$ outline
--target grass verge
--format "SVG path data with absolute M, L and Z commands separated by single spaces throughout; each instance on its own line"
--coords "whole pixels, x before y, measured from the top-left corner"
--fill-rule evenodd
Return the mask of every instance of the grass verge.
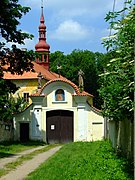
M 0 177 L 6 175 L 8 172 L 8 170 L 2 169 L 0 169 Z
M 6 142 L 0 143 L 0 158 L 8 157 L 22 151 L 33 148 L 38 146 L 45 145 L 45 143 L 36 141 L 30 141 L 25 143 L 15 142 Z
M 45 152 L 49 150 L 54 147 L 59 146 L 56 144 L 52 145 L 49 145 L 44 147 L 44 148 L 37 150 L 36 150 L 33 152 L 29 154 L 19 157 L 16 161 L 9 163 L 5 166 L 5 168 L 0 170 L 0 177 L 6 174 L 10 171 L 14 169 L 18 166 L 22 164 L 23 162 L 31 159 L 35 156 L 40 153 Z
M 35 180 L 39 179 L 42 180 L 46 179 L 49 180 L 64 180 L 62 179 L 71 180 L 81 180 L 79 179 L 88 180 L 129 180 L 133 179 L 132 174 L 131 175 L 129 171 L 130 169 L 128 162 L 124 159 L 117 156 L 114 152 L 112 148 L 110 143 L 106 141 L 99 141 L 95 142 L 80 142 L 68 144 L 62 147 L 55 155 L 50 158 L 44 163 L 35 171 L 29 175 L 26 179 L 30 179 Z
M 41 153 L 45 152 L 51 149 L 52 148 L 56 147 L 58 145 L 56 144 L 52 144 L 54 145 L 49 145 L 39 150 L 35 150 L 35 151 L 31 153 L 20 157 L 14 162 L 8 163 L 5 167 L 11 170 L 16 168 L 18 166 L 22 164 L 23 162 L 31 159 L 38 154 Z

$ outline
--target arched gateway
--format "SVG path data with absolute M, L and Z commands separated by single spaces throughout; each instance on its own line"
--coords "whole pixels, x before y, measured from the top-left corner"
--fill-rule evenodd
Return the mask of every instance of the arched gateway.
M 72 111 L 64 110 L 54 110 L 52 111 L 48 111 L 46 117 L 46 130 L 47 142 L 50 143 L 65 143 L 72 142 L 73 140 L 73 113 Z

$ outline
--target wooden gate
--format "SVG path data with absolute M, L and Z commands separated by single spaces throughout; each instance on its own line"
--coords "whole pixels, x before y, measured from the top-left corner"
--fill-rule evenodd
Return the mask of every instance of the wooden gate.
M 29 123 L 20 123 L 20 141 L 25 142 L 29 140 Z
M 51 111 L 47 112 L 46 126 L 47 126 L 46 130 L 47 140 L 48 143 L 65 143 L 72 142 L 73 140 L 73 113 L 72 111 L 60 110 L 53 110 L 55 111 Z

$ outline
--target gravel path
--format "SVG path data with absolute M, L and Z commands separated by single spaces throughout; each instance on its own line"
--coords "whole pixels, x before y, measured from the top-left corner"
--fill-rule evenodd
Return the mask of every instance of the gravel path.
M 11 156 L 5 158 L 1 158 L 0 161 L 0 169 L 4 168 L 5 165 L 12 162 L 16 161 L 17 159 L 18 158 L 24 155 L 29 154 L 35 151 L 36 150 L 38 150 L 43 148 L 48 145 L 44 145 L 46 146 L 41 146 L 34 148 L 26 150 Z
M 54 154 L 61 148 L 61 146 L 57 146 L 57 147 L 51 149 L 46 152 L 41 153 L 37 155 L 32 159 L 25 162 L 20 166 L 18 166 L 15 170 L 10 172 L 6 175 L 1 177 L 0 180 L 23 180 L 26 176 L 37 168 L 38 168 L 38 166 Z

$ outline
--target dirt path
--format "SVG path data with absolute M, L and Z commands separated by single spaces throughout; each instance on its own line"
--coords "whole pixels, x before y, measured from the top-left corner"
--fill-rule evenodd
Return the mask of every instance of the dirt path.
M 56 147 L 51 149 L 46 152 L 41 153 L 37 155 L 32 159 L 25 162 L 20 166 L 18 166 L 15 170 L 10 172 L 6 175 L 1 177 L 0 180 L 23 180 L 27 175 L 33 171 L 42 163 L 58 151 L 61 147 L 62 146 L 58 146 Z
M 11 156 L 5 158 L 1 158 L 0 161 L 0 169 L 4 168 L 5 165 L 12 162 L 16 161 L 17 159 L 18 158 L 24 155 L 29 154 L 37 150 L 38 150 L 43 148 L 48 145 L 45 145 L 45 146 L 41 146 L 34 148 L 26 150 Z

